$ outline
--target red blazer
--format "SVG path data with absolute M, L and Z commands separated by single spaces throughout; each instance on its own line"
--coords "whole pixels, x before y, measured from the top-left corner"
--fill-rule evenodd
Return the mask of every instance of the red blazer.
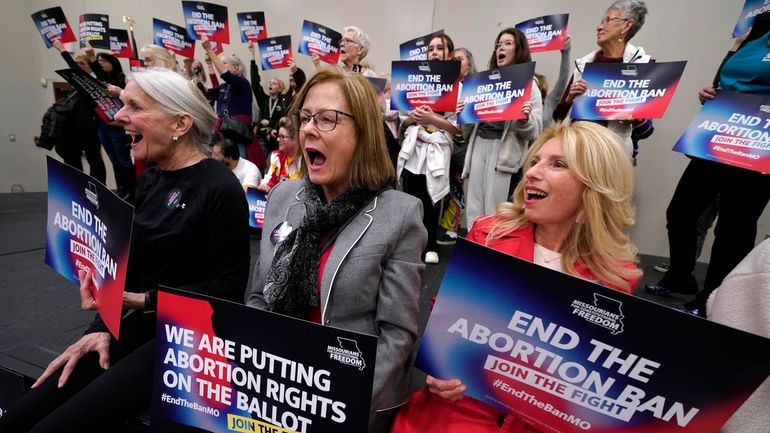
M 400 411 L 394 423 L 391 433 L 543 433 L 515 415 L 507 415 L 473 398 L 464 397 L 456 402 L 452 402 L 430 392 L 426 387 L 412 394 L 409 401 Z M 530 262 L 534 261 L 534 228 L 530 225 L 514 231 L 487 244 L 486 240 L 495 217 L 486 216 L 476 220 L 466 238 L 471 241 Z M 586 280 L 597 281 L 588 268 L 581 260 L 575 264 L 576 273 Z M 630 291 L 599 281 L 601 285 L 620 291 Z M 632 280 L 630 287 L 635 287 L 638 280 Z

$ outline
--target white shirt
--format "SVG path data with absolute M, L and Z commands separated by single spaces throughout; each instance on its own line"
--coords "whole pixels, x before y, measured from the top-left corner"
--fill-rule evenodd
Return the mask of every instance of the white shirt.
M 259 184 L 261 179 L 261 175 L 257 166 L 253 163 L 243 158 L 239 158 L 238 163 L 232 171 L 236 176 L 242 185 L 254 187 L 256 188 Z

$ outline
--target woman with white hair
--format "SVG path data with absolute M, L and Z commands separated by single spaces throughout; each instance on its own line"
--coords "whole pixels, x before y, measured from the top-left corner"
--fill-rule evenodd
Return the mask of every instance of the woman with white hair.
M 339 66 L 346 71 L 359 73 L 367 77 L 378 78 L 377 73 L 364 64 L 362 64 L 362 60 L 366 57 L 370 48 L 370 39 L 367 33 L 355 26 L 346 26 L 343 30 L 340 46 Z M 317 55 L 312 55 L 313 62 L 317 69 L 321 68 L 320 60 Z
M 124 106 L 114 117 L 132 138 L 131 148 L 134 158 L 156 163 L 140 177 L 137 185 L 131 245 L 126 280 L 119 340 L 112 338 L 98 314 L 84 336 L 52 361 L 27 394 L 0 418 L 0 432 L 62 432 L 117 431 L 126 420 L 149 407 L 152 388 L 157 289 L 162 284 L 242 303 L 249 271 L 248 208 L 244 194 L 234 175 L 222 164 L 207 157 L 209 136 L 216 118 L 211 108 L 195 86 L 180 75 L 165 69 L 154 68 L 148 71 L 135 73 L 122 93 Z M 82 308 L 96 309 L 92 271 L 80 271 Z
M 236 55 L 224 55 L 220 58 L 214 51 L 208 39 L 204 34 L 201 38 L 202 46 L 216 70 L 220 75 L 224 83 L 212 88 L 207 91 L 207 97 L 216 101 L 216 110 L 219 118 L 215 126 L 216 131 L 218 131 L 225 117 L 229 115 L 251 127 L 252 113 L 252 94 L 250 82 L 244 77 L 245 65 Z M 238 142 L 241 157 L 247 158 L 247 146 L 251 142 Z M 261 157 L 252 162 L 262 161 Z

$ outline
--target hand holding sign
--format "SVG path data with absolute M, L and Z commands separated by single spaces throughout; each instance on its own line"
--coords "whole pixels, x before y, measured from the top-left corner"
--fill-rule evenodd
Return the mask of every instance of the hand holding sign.
M 430 392 L 450 401 L 456 401 L 462 398 L 467 388 L 459 379 L 441 380 L 428 375 L 426 379 L 426 384 Z
M 78 274 L 80 281 L 80 290 L 81 308 L 84 310 L 97 310 L 97 302 L 95 292 L 99 290 L 94 279 L 93 274 L 90 268 L 86 268 L 86 270 L 79 269 Z

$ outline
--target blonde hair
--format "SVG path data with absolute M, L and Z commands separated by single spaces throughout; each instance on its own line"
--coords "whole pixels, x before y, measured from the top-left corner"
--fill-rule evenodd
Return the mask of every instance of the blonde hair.
M 177 63 L 173 56 L 164 48 L 158 45 L 152 44 L 146 44 L 140 50 L 139 55 L 142 60 L 148 56 L 154 58 L 154 67 L 159 67 L 168 69 L 173 71 L 177 71 Z
M 641 277 L 642 272 L 635 266 L 637 250 L 623 230 L 634 224 L 634 211 L 631 204 L 631 196 L 633 192 L 633 168 L 618 136 L 599 124 L 588 122 L 577 122 L 568 126 L 558 124 L 543 132 L 529 150 L 524 167 L 530 167 L 534 156 L 546 142 L 554 138 L 561 138 L 563 145 L 563 154 L 570 170 L 585 186 L 582 195 L 584 222 L 573 225 L 560 252 L 562 269 L 569 274 L 577 276 L 575 265 L 578 260 L 582 261 L 598 280 L 629 292 L 633 289 L 628 281 Z M 524 215 L 524 205 L 526 176 L 517 185 L 511 201 L 499 204 L 487 241 L 498 239 L 515 230 L 531 224 Z
M 384 133 L 384 126 L 378 103 L 373 88 L 366 78 L 357 73 L 347 72 L 339 68 L 325 68 L 320 70 L 304 85 L 292 104 L 291 110 L 294 126 L 300 126 L 296 114 L 303 106 L 308 93 L 312 87 L 320 83 L 331 82 L 338 84 L 341 92 L 350 108 L 353 119 L 356 137 L 356 148 L 351 163 L 351 187 L 378 191 L 384 187 L 391 184 L 395 181 L 395 172 L 388 153 Z M 300 174 L 304 177 L 308 177 L 306 164 L 302 163 Z M 298 155 L 302 152 L 301 145 L 296 147 Z

